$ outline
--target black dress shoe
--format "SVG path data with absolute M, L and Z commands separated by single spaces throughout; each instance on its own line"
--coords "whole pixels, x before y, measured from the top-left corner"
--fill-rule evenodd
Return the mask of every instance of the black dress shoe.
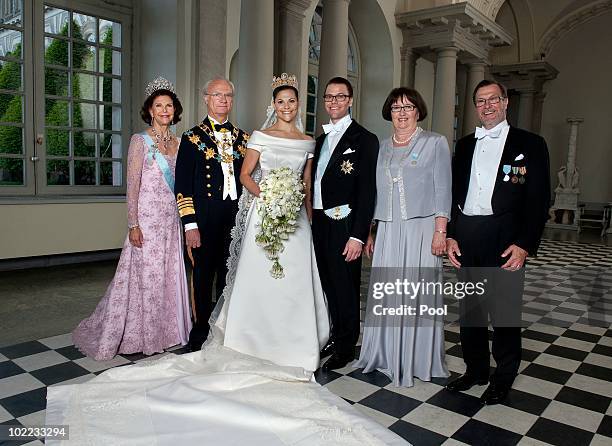
M 465 391 L 471 389 L 475 385 L 484 385 L 488 383 L 488 378 L 479 378 L 464 374 L 455 380 L 447 384 L 446 387 L 447 390 L 453 392 Z
M 320 358 L 322 359 L 335 353 L 336 349 L 336 345 L 334 340 L 330 339 L 325 346 L 321 349 L 320 354 Z
M 491 383 L 480 398 L 481 402 L 486 405 L 493 405 L 498 404 L 504 401 L 507 396 L 509 391 L 509 387 L 505 386 L 496 385 L 495 383 Z
M 326 363 L 320 368 L 324 371 L 328 371 L 342 368 L 346 366 L 350 362 L 354 359 L 349 356 L 342 356 L 336 353 L 334 353 Z

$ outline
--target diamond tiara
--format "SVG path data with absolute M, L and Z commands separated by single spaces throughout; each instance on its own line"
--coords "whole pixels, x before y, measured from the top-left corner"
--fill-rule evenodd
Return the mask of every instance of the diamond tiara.
M 274 77 L 271 85 L 272 89 L 274 89 L 280 86 L 285 86 L 285 85 L 293 87 L 297 89 L 298 87 L 298 83 L 297 79 L 295 75 L 288 75 L 287 73 L 283 73 L 278 77 Z
M 149 83 L 145 89 L 145 95 L 147 98 L 153 94 L 156 90 L 164 89 L 169 91 L 175 94 L 175 89 L 173 84 L 168 80 L 163 77 L 159 76 Z

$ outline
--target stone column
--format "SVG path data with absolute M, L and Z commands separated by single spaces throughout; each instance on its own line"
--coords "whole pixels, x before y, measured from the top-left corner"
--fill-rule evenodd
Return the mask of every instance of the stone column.
M 318 135 L 322 132 L 321 124 L 328 122 L 329 118 L 325 110 L 323 98 L 325 86 L 330 79 L 337 76 L 347 77 L 347 71 L 348 39 L 348 28 L 349 24 L 348 15 L 348 9 L 350 0 L 324 0 L 323 4 L 320 59 L 319 62 L 319 88 L 318 93 L 316 122 L 317 124 L 315 133 Z
M 528 89 L 526 90 L 519 90 L 520 98 L 518 114 L 517 126 L 522 129 L 532 131 L 532 127 L 533 115 L 534 104 L 535 90 Z
M 532 132 L 539 134 L 541 130 L 541 126 L 543 107 L 544 101 L 546 96 L 545 92 L 539 91 L 541 92 L 536 93 L 534 99 L 534 107 L 532 123 Z
M 266 117 L 266 108 L 271 98 L 271 90 L 270 86 L 273 74 L 274 36 L 274 0 L 258 0 L 257 2 L 249 1 L 242 2 L 240 17 L 240 32 L 237 89 L 234 106 L 236 110 L 236 124 L 249 132 L 260 127 Z
M 436 50 L 437 56 L 437 62 L 435 72 L 434 102 L 432 112 L 432 129 L 437 132 L 447 137 L 448 143 L 452 147 L 454 139 L 455 96 L 456 88 L 456 66 L 458 49 L 455 47 L 444 47 Z
M 480 82 L 484 79 L 485 65 L 483 62 L 468 63 L 467 79 L 463 114 L 464 112 L 462 137 L 474 132 L 476 126 L 480 125 L 475 106 L 472 98 L 474 90 L 478 84 Z
M 276 64 L 277 68 L 275 75 L 279 75 L 283 72 L 295 75 L 302 86 L 307 81 L 307 72 L 302 74 L 303 58 L 303 54 L 307 52 L 308 48 L 308 40 L 303 41 L 303 30 L 305 15 L 305 11 L 310 7 L 311 0 L 279 0 L 278 36 L 282 36 L 278 41 L 278 51 Z
M 418 58 L 418 54 L 416 54 L 412 48 L 404 45 L 403 44 L 400 51 L 401 69 L 401 86 L 410 88 L 414 88 L 415 80 L 415 74 L 416 62 Z

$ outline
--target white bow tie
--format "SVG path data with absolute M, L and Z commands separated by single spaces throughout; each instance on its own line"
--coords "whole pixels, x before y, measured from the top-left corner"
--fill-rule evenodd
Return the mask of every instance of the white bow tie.
M 497 138 L 500 136 L 502 128 L 501 127 L 497 127 L 493 129 L 488 130 L 482 127 L 476 127 L 475 134 L 476 139 L 481 139 L 487 136 L 491 137 L 492 138 Z
M 331 132 L 338 133 L 342 131 L 342 126 L 334 124 L 323 124 L 322 127 L 325 134 L 329 134 Z

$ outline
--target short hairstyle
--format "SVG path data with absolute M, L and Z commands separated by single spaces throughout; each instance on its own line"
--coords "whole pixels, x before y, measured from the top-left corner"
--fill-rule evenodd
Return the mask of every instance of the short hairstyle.
M 203 94 L 206 94 L 210 86 L 213 82 L 222 81 L 224 81 L 228 83 L 231 87 L 233 94 L 235 91 L 235 87 L 233 83 L 228 79 L 222 76 L 214 76 L 206 82 L 203 88 Z
M 503 98 L 507 98 L 508 97 L 507 92 L 507 88 L 501 83 L 497 81 L 493 80 L 489 80 L 485 79 L 485 80 L 480 81 L 475 88 L 473 92 L 472 99 L 475 106 L 476 102 L 476 94 L 479 89 L 487 86 L 494 85 L 498 86 L 501 92 L 501 94 Z
M 292 90 L 295 94 L 296 97 L 299 101 L 299 94 L 297 88 L 291 85 L 280 85 L 274 89 L 272 95 L 274 100 L 275 100 L 277 96 L 281 91 L 286 90 Z
M 392 120 L 391 115 L 391 108 L 393 104 L 404 97 L 408 99 L 417 109 L 419 117 L 417 121 L 422 121 L 428 116 L 427 108 L 425 102 L 419 92 L 415 89 L 404 87 L 398 87 L 391 90 L 382 108 L 382 118 L 390 122 Z
M 169 96 L 172 100 L 174 108 L 174 112 L 173 119 L 172 123 L 173 125 L 181 121 L 181 115 L 183 111 L 183 107 L 175 93 L 165 89 L 160 89 L 155 91 L 148 97 L 147 97 L 142 106 L 140 113 L 142 120 L 148 125 L 152 125 L 152 118 L 150 114 L 150 109 L 152 106 L 155 99 L 160 96 Z
M 343 77 L 338 76 L 329 80 L 326 85 L 325 90 L 327 90 L 327 87 L 331 84 L 342 84 L 346 86 L 349 94 L 348 95 L 349 97 L 353 97 L 353 88 L 349 80 Z

